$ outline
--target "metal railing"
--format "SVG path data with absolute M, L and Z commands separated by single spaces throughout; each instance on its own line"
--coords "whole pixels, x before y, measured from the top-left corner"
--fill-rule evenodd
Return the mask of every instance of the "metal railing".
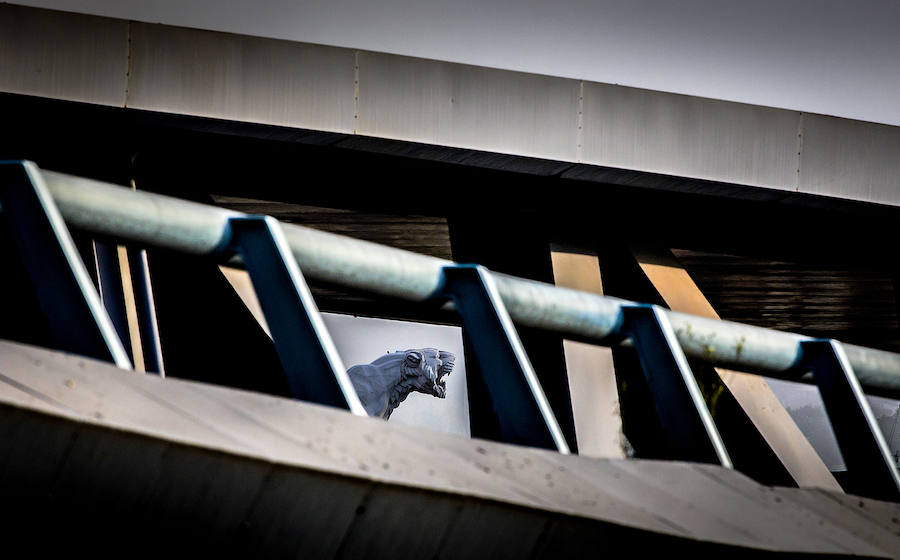
M 662 420 L 673 441 L 674 458 L 706 461 L 730 466 L 730 460 L 687 363 L 688 358 L 731 369 L 792 380 L 804 379 L 818 383 L 849 468 L 868 469 L 880 478 L 882 491 L 891 497 L 900 497 L 900 479 L 861 388 L 900 393 L 900 355 L 721 320 L 705 318 L 491 272 L 481 267 L 465 265 L 256 216 L 39 169 L 28 161 L 0 164 L 0 197 L 5 218 L 15 232 L 20 217 L 44 215 L 59 239 L 66 237 L 65 226 L 54 222 L 54 211 L 72 227 L 125 242 L 202 255 L 248 268 L 295 396 L 360 412 L 361 407 L 306 286 L 304 277 L 394 298 L 454 307 L 460 314 L 485 374 L 485 380 L 506 441 L 569 450 L 512 324 L 549 330 L 573 339 L 604 345 L 627 344 L 635 346 Z M 89 294 L 84 298 L 101 336 L 110 348 L 107 358 L 124 365 L 97 303 Z M 21 251 L 51 253 L 52 240 L 38 241 L 19 231 Z M 72 268 L 73 253 L 63 248 L 60 260 Z M 81 292 L 90 291 L 81 278 Z M 285 315 L 278 309 L 294 309 Z
M 153 246 L 158 246 L 198 255 L 219 255 L 240 261 L 228 253 L 229 219 L 242 214 L 234 211 L 129 189 L 44 170 L 44 179 L 67 223 L 87 231 Z M 293 224 L 280 224 L 288 244 L 305 276 L 351 288 L 411 301 L 426 301 L 441 290 L 443 267 L 453 263 L 445 260 L 316 230 Z M 811 338 L 802 335 L 664 310 L 686 355 L 717 366 L 797 381 L 806 371 L 803 366 L 801 342 Z M 498 292 L 510 315 L 516 324 L 550 330 L 572 338 L 608 345 L 621 339 L 621 306 L 634 303 L 622 299 L 573 290 L 493 272 Z M 867 388 L 900 393 L 900 354 L 845 344 L 844 349 L 860 383 Z

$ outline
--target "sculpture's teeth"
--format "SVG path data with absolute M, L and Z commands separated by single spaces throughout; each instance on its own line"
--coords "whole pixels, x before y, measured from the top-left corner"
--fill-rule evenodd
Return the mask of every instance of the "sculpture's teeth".
M 436 397 L 441 398 L 445 398 L 446 392 L 446 386 L 442 383 L 438 383 L 434 385 L 433 393 Z

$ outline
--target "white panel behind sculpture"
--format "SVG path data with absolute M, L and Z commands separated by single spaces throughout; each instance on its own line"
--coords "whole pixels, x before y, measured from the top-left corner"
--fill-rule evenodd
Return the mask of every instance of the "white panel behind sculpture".
M 446 378 L 446 398 L 441 399 L 420 393 L 412 393 L 392 414 L 389 421 L 397 423 L 467 436 L 470 436 L 466 380 L 466 372 L 461 331 L 459 327 L 327 313 L 322 313 L 323 318 L 346 367 L 369 363 L 387 353 L 410 348 L 435 348 L 455 354 L 456 360 L 452 373 Z

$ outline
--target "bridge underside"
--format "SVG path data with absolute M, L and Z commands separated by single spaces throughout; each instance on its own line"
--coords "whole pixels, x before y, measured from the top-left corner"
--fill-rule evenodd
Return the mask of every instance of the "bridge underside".
M 598 460 L 416 430 L 313 405 L 220 387 L 130 373 L 100 362 L 7 342 L 0 342 L 0 426 L 0 492 L 3 496 L 7 546 L 17 540 L 36 553 L 51 550 L 131 553 L 155 550 L 217 552 L 318 557 L 431 557 L 552 558 L 601 553 L 689 552 L 703 555 L 814 554 L 890 557 L 900 550 L 899 505 L 819 490 L 764 487 L 733 471 L 706 465 L 635 460 Z

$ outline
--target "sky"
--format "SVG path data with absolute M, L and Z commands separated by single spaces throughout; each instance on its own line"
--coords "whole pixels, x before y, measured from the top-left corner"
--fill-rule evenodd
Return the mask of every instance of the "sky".
M 23 0 L 14 3 L 229 32 L 362 49 L 646 88 L 900 125 L 900 2 L 889 0 L 758 0 L 737 2 L 733 0 L 555 0 L 285 0 Z

